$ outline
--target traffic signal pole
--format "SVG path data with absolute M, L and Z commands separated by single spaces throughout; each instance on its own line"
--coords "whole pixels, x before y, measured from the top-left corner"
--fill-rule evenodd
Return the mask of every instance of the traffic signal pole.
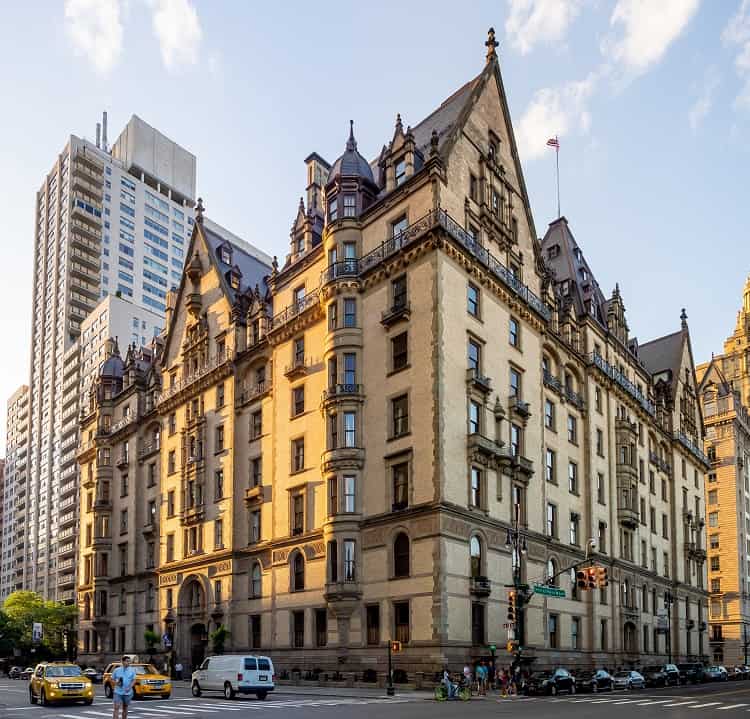
M 395 692 L 393 684 L 392 663 L 392 643 L 389 639 L 388 644 L 388 679 L 386 691 L 387 696 L 394 696 Z

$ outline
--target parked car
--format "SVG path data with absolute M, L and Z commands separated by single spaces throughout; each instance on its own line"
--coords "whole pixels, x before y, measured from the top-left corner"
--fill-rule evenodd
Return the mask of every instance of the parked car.
M 672 664 L 665 664 L 663 665 L 654 665 L 645 667 L 642 673 L 646 681 L 647 686 L 669 686 L 667 685 L 678 686 L 680 683 L 680 672 L 676 665 Z
M 90 679 L 91 683 L 101 683 L 103 678 L 103 672 L 91 667 L 89 667 L 83 670 L 83 675 Z
M 729 674 L 729 679 L 736 680 L 748 679 L 748 672 L 747 668 L 743 665 L 733 666 L 728 672 Z
M 259 700 L 264 700 L 269 692 L 274 690 L 276 678 L 272 660 L 266 656 L 232 655 L 207 657 L 197 671 L 193 672 L 191 679 L 191 689 L 193 696 L 199 697 L 204 691 L 213 691 L 222 692 L 227 699 L 232 699 L 237 694 L 255 694 Z
M 718 665 L 712 665 L 705 670 L 705 674 L 708 681 L 728 681 L 728 673 L 725 667 Z
M 526 694 L 547 694 L 556 695 L 561 692 L 566 691 L 573 695 L 576 690 L 576 684 L 573 676 L 565 668 L 559 668 L 554 671 L 542 671 L 532 674 L 527 681 L 526 690 Z
M 133 699 L 139 699 L 151 696 L 157 696 L 167 700 L 171 695 L 172 687 L 170 678 L 161 674 L 152 664 L 137 663 L 139 664 L 130 664 L 136 675 L 135 683 L 133 687 Z M 112 674 L 121 664 L 121 662 L 114 662 L 106 667 L 102 678 L 105 694 L 109 699 L 113 696 L 114 684 Z
M 34 672 L 34 668 L 32 667 L 26 667 L 20 674 L 19 678 L 22 680 L 29 680 L 33 674 Z
M 45 663 L 38 664 L 29 682 L 29 700 L 31 705 L 39 703 L 44 706 L 54 703 L 70 701 L 76 702 L 81 701 L 90 706 L 94 700 L 94 692 L 92 684 L 83 674 L 80 667 L 71 663 Z
M 706 681 L 705 680 L 705 666 L 700 663 L 683 663 L 677 665 L 680 675 L 680 682 L 683 684 L 694 684 Z
M 20 679 L 22 671 L 23 671 L 21 667 L 17 666 L 14 666 L 10 668 L 8 675 L 10 679 L 15 680 Z
M 581 692 L 585 692 L 612 691 L 614 687 L 613 677 L 607 672 L 603 670 L 598 670 L 594 671 L 581 671 L 575 674 L 575 683 L 576 691 Z
M 623 670 L 615 673 L 613 676 L 614 687 L 617 689 L 643 689 L 646 685 L 643 675 L 636 671 L 632 670 Z

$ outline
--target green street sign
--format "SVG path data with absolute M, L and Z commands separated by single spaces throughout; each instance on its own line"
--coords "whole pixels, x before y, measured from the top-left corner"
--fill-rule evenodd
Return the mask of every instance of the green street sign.
M 565 590 L 557 588 L 544 585 L 537 585 L 539 584 L 533 586 L 533 592 L 537 594 L 554 597 L 563 598 L 565 597 Z

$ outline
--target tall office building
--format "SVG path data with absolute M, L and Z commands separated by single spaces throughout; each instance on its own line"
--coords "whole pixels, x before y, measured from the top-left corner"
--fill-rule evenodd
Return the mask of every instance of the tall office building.
M 16 390 L 7 402 L 5 478 L 2 495 L 2 537 L 0 541 L 0 601 L 14 590 L 23 588 L 23 574 L 24 566 L 26 506 L 27 501 L 26 474 L 28 446 L 28 413 L 29 390 L 28 385 L 23 385 Z
M 60 600 L 73 600 L 77 508 L 74 501 L 67 505 L 77 489 L 76 450 L 78 442 L 78 392 L 74 391 L 80 380 L 80 351 L 76 345 L 84 321 L 102 297 L 115 294 L 157 314 L 163 313 L 167 288 L 180 280 L 185 242 L 193 222 L 189 214 L 194 204 L 196 157 L 134 115 L 111 148 L 107 145 L 106 114 L 95 143 L 71 135 L 37 194 L 31 350 L 28 495 L 29 499 L 23 587 Z M 61 502 L 61 482 L 70 496 Z M 64 557 L 58 555 L 59 545 L 66 548 Z M 62 531 L 61 518 L 69 525 Z

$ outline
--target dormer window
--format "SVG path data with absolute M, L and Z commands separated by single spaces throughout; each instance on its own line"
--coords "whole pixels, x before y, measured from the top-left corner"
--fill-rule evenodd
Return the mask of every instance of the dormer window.
M 343 217 L 356 217 L 356 196 L 350 193 L 348 194 L 344 194 L 343 201 Z
M 296 239 L 296 254 L 300 254 L 304 253 L 305 247 L 305 242 L 304 235 L 299 235 Z
M 488 153 L 488 160 L 493 163 L 496 161 L 497 153 L 497 144 L 494 140 L 490 140 L 489 144 Z
M 333 197 L 328 204 L 328 216 L 329 222 L 333 222 L 337 220 L 338 212 L 337 202 L 337 198 Z
M 552 246 L 548 249 L 548 259 L 553 259 L 559 256 L 560 247 L 557 244 Z
M 580 273 L 582 281 L 586 282 L 588 278 L 588 274 L 585 268 L 580 268 Z
M 405 158 L 401 158 L 396 162 L 395 167 L 395 182 L 397 187 L 404 183 L 406 179 L 406 162 Z
M 225 244 L 220 247 L 220 260 L 225 264 L 231 264 L 232 258 L 232 254 L 231 250 L 229 246 Z
M 230 284 L 232 288 L 236 290 L 239 289 L 240 285 L 240 280 L 239 276 L 235 273 L 233 272 L 230 276 Z

